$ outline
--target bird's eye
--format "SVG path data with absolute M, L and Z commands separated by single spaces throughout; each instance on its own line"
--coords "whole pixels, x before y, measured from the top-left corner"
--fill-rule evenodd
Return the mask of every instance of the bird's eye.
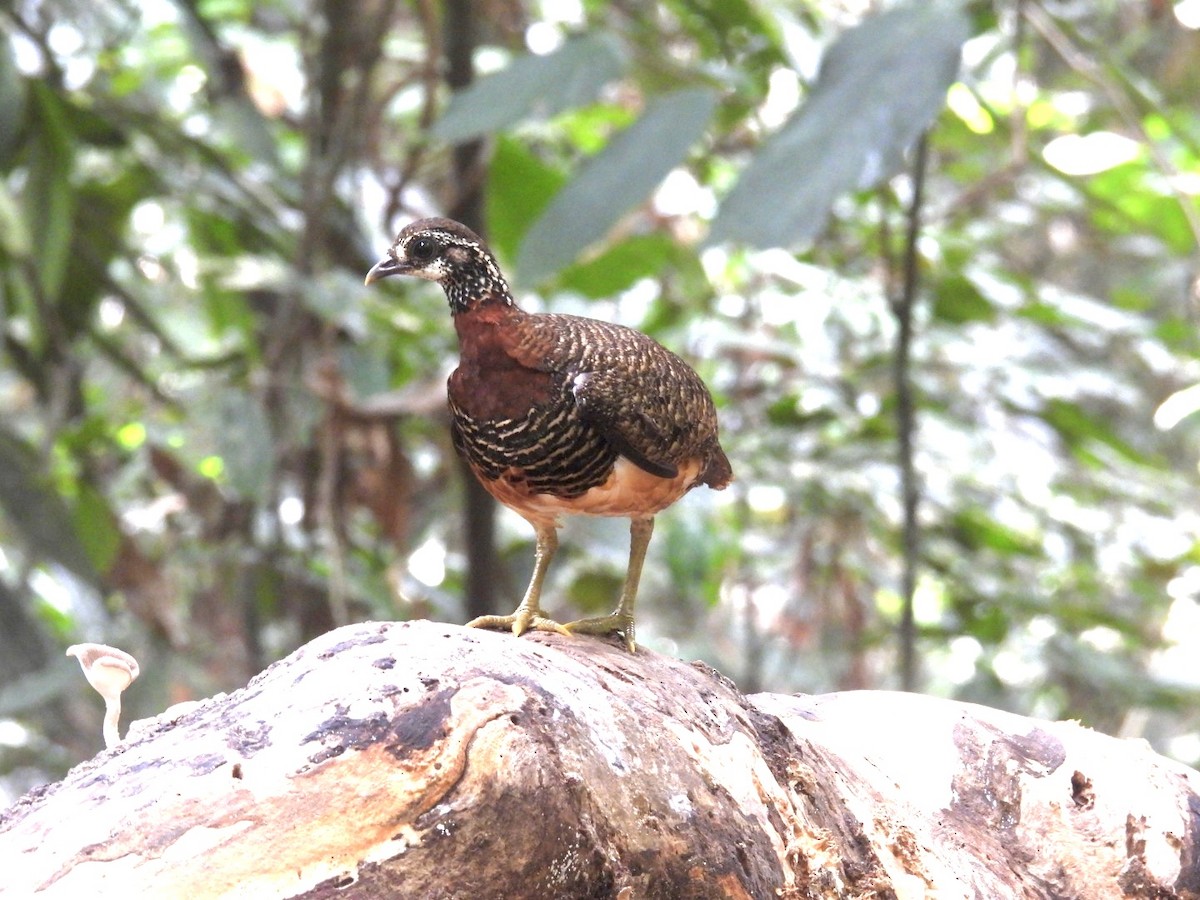
M 415 261 L 422 262 L 428 262 L 433 260 L 437 255 L 439 248 L 437 241 L 430 237 L 426 236 L 421 236 L 414 239 L 409 245 L 407 249 L 409 257 Z

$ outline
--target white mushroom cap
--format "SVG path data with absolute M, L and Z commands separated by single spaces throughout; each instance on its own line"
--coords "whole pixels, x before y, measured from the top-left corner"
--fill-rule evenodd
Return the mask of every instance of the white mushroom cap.
M 88 682 L 106 700 L 120 695 L 139 675 L 139 665 L 133 656 L 117 648 L 101 644 L 91 643 L 74 644 L 66 650 L 66 655 L 77 657 Z

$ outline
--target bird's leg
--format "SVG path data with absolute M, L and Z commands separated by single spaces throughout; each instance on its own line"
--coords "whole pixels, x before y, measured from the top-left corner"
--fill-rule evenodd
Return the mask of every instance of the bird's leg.
M 529 585 L 521 602 L 513 613 L 507 616 L 493 615 L 478 617 L 467 623 L 467 627 L 486 628 L 511 628 L 514 635 L 519 636 L 528 630 L 552 631 L 568 635 L 564 626 L 542 615 L 539 603 L 542 587 L 549 564 L 557 549 L 557 525 L 535 524 L 536 537 L 534 570 Z
M 601 634 L 620 632 L 624 635 L 626 647 L 632 654 L 636 649 L 633 609 L 644 561 L 653 530 L 653 517 L 632 518 L 630 529 L 631 536 L 630 553 L 625 581 L 616 610 L 608 616 L 583 619 L 568 623 L 564 626 L 570 633 Z

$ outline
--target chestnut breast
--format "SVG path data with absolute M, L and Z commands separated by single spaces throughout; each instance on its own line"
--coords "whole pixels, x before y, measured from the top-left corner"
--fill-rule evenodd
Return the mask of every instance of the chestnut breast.
M 572 390 L 573 372 L 531 364 L 536 360 L 521 345 L 521 321 L 529 315 L 515 307 L 485 306 L 455 316 L 460 345 L 460 363 L 449 379 L 448 390 L 454 444 L 484 483 L 502 478 L 522 495 L 547 494 L 563 497 L 579 496 L 606 479 L 618 455 L 601 434 L 579 417 Z

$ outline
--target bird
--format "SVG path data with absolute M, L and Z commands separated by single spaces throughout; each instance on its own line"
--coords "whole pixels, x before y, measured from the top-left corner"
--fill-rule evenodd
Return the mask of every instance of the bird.
M 513 614 L 480 616 L 467 623 L 469 627 L 509 629 L 517 636 L 529 631 L 622 636 L 629 653 L 636 650 L 634 605 L 655 516 L 699 484 L 722 490 L 733 480 L 731 464 L 720 444 L 715 404 L 702 379 L 686 362 L 648 336 L 629 327 L 583 316 L 528 312 L 518 306 L 493 253 L 475 232 L 451 218 L 423 218 L 402 228 L 386 255 L 366 273 L 366 285 L 399 274 L 440 283 L 448 303 L 459 342 L 459 362 L 447 382 L 452 444 L 488 493 L 530 523 L 536 533 L 534 567 L 527 590 Z M 624 583 L 614 613 L 561 624 L 542 612 L 541 595 L 547 569 L 557 549 L 561 517 L 569 514 L 630 518 L 630 551 Z

